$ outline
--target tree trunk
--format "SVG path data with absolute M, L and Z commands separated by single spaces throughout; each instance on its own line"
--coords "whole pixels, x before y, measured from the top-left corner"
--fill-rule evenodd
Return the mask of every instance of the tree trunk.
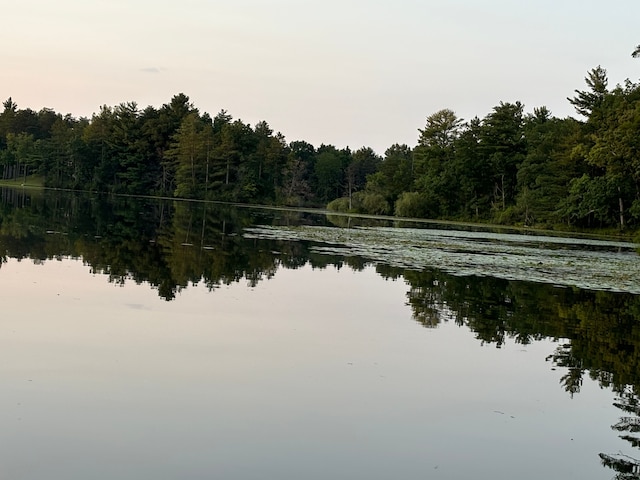
M 207 158 L 205 177 L 205 200 L 207 197 L 208 190 L 209 174 L 209 162 Z
M 209 174 L 209 170 L 210 150 L 210 146 L 208 141 L 207 143 L 207 149 L 206 162 L 205 183 L 205 193 L 204 198 L 206 201 L 207 197 L 208 190 Z
M 192 186 L 195 192 L 196 184 L 195 167 L 194 152 L 192 151 L 190 156 L 191 166 Z
M 620 229 L 623 230 L 625 226 L 624 217 L 624 211 L 623 200 L 621 195 L 621 191 L 620 187 L 618 187 L 619 197 L 619 211 L 620 225 Z

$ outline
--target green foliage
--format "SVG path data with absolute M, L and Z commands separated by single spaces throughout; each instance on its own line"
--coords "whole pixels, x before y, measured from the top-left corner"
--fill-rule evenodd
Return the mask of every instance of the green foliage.
M 380 163 L 377 172 L 367 176 L 367 183 L 366 187 L 367 191 L 375 192 L 384 196 L 389 205 L 393 205 L 400 194 L 413 184 L 414 178 L 413 167 L 414 159 L 412 150 L 406 145 L 395 144 L 386 150 L 384 158 Z
M 36 174 L 44 178 L 46 186 L 98 191 L 173 196 L 186 198 L 302 206 L 328 205 L 361 213 L 469 220 L 485 220 L 534 226 L 564 223 L 570 226 L 593 228 L 636 228 L 640 227 L 640 85 L 628 81 L 609 90 L 606 70 L 598 66 L 587 73 L 586 87 L 569 100 L 586 121 L 554 118 L 545 106 L 525 115 L 522 103 L 499 102 L 486 117 L 463 122 L 452 110 L 442 109 L 428 116 L 413 148 L 395 143 L 380 157 L 368 146 L 355 151 L 322 144 L 318 149 L 303 140 L 289 143 L 264 120 L 251 126 L 221 110 L 214 118 L 199 112 L 182 92 L 158 109 L 150 106 L 141 110 L 134 101 L 103 108 L 90 119 L 77 119 L 45 109 L 38 112 L 20 108 L 12 98 L 5 100 L 0 117 L 0 177 L 11 180 Z
M 395 215 L 402 217 L 419 218 L 426 217 L 427 211 L 426 201 L 419 192 L 403 192 L 399 197 L 395 204 Z
M 451 168 L 452 175 L 456 182 L 457 213 L 460 218 L 477 220 L 487 218 L 491 208 L 492 184 L 492 168 L 488 157 L 482 147 L 481 136 L 483 126 L 480 119 L 474 118 L 466 124 L 455 146 L 455 154 Z
M 495 215 L 492 220 L 492 223 L 499 225 L 512 225 L 523 224 L 528 225 L 533 222 L 530 216 L 529 218 L 525 212 L 523 212 L 523 208 L 527 209 L 521 205 L 511 205 L 504 210 L 500 210 L 496 211 Z M 526 220 L 530 220 L 528 224 Z
M 607 92 L 608 79 L 606 70 L 599 66 L 589 71 L 585 80 L 590 90 L 584 91 L 575 90 L 576 96 L 572 98 L 568 98 L 569 102 L 575 107 L 577 113 L 586 117 L 590 117 L 603 101 Z
M 518 169 L 526 154 L 526 143 L 524 132 L 523 105 L 518 101 L 514 104 L 501 102 L 483 121 L 480 138 L 480 149 L 483 155 L 487 160 L 492 173 L 493 185 L 493 208 L 505 210 L 508 204 L 512 203 L 516 195 L 516 186 Z
M 358 192 L 353 196 L 357 197 L 360 204 L 360 212 L 373 215 L 387 215 L 391 213 L 391 209 L 389 204 L 386 200 L 384 196 L 378 193 L 371 193 L 366 191 L 364 192 Z
M 213 142 L 213 130 L 211 122 L 201 118 L 195 111 L 185 117 L 173 138 L 170 148 L 165 153 L 166 158 L 173 162 L 172 169 L 175 173 L 176 188 L 174 193 L 176 197 L 189 198 L 202 198 L 208 188 L 209 180 L 209 167 Z
M 346 213 L 351 211 L 350 200 L 348 197 L 342 197 L 333 200 L 327 204 L 327 209 L 331 211 Z
M 427 117 L 426 121 L 426 125 L 424 129 L 419 129 L 420 135 L 418 141 L 418 145 L 423 147 L 432 148 L 446 149 L 454 144 L 458 138 L 460 129 L 463 121 L 450 109 L 443 109 Z
M 350 195 L 357 191 L 361 190 L 365 187 L 368 176 L 376 173 L 382 160 L 371 148 L 361 148 L 352 154 L 348 160 L 348 164 L 345 170 L 346 184 L 346 193 Z
M 519 213 L 518 221 L 526 225 L 550 225 L 563 221 L 556 208 L 567 197 L 569 181 L 579 175 L 582 169 L 571 151 L 576 139 L 580 139 L 580 124 L 572 119 L 562 119 L 552 118 L 547 110 L 537 110 L 526 118 L 524 128 L 527 141 L 527 153 L 517 172 L 517 189 L 516 204 Z
M 450 216 L 456 208 L 451 192 L 456 182 L 454 177 L 456 144 L 460 136 L 462 121 L 450 109 L 443 109 L 427 117 L 425 129 L 419 130 L 420 134 L 413 156 L 414 174 L 414 187 L 421 195 L 424 205 L 425 214 L 433 218 Z
M 390 206 L 384 197 L 380 194 L 363 191 L 354 193 L 351 197 L 341 197 L 330 202 L 326 205 L 328 210 L 346 213 L 347 212 L 374 215 L 387 215 L 391 213 Z
M 599 176 L 592 178 L 585 173 L 582 177 L 570 180 L 569 189 L 569 194 L 561 205 L 560 212 L 569 222 L 582 226 L 591 227 L 595 226 L 599 227 L 608 226 L 615 222 L 616 187 L 604 177 Z
M 281 203 L 286 205 L 299 206 L 310 203 L 313 197 L 313 189 L 312 185 L 314 169 L 313 164 L 315 156 L 315 149 L 311 144 L 301 141 L 297 141 L 290 144 L 282 174 L 282 183 L 277 193 Z
M 343 155 L 338 150 L 333 147 L 329 147 L 322 145 L 315 160 L 314 170 L 317 188 L 317 193 L 319 200 L 325 201 L 340 196 L 344 177 L 343 164 L 344 166 Z

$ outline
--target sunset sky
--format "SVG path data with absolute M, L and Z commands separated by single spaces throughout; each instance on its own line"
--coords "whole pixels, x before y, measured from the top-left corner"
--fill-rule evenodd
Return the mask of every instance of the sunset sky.
M 526 112 L 544 104 L 559 118 L 575 114 L 566 98 L 583 87 L 586 72 L 599 64 L 609 72 L 610 85 L 640 78 L 640 60 L 629 55 L 640 41 L 638 1 L 552 0 L 459 0 L 441 1 L 421 0 L 330 0 L 318 1 L 270 0 L 185 0 L 178 2 L 139 0 L 13 0 L 0 0 L 3 20 L 0 30 L 0 97 L 12 97 L 20 108 L 53 108 L 56 112 L 89 117 L 102 106 L 129 101 L 159 107 L 180 91 L 188 95 L 197 108 L 214 115 L 222 109 L 252 125 L 263 119 L 289 140 L 306 140 L 317 146 L 324 143 L 355 149 L 368 145 L 381 154 L 395 142 L 414 146 L 427 115 L 448 107 L 464 118 L 483 117 L 499 102 L 524 102 Z

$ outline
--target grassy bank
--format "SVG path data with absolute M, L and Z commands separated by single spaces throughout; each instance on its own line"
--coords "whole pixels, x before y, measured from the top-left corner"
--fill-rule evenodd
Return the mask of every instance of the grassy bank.
M 22 177 L 17 179 L 0 179 L 0 186 L 20 187 L 31 188 L 44 188 L 44 177 L 40 176 L 33 175 L 25 178 Z

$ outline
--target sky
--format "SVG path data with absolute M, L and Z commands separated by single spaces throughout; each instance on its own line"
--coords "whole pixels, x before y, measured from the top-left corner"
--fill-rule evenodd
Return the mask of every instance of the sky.
M 599 64 L 608 71 L 610 85 L 640 78 L 640 60 L 629 56 L 639 42 L 640 1 L 634 0 L 604 2 L 592 0 L 383 0 L 185 0 L 168 2 L 161 0 L 0 0 L 3 21 L 0 30 L 0 100 L 11 97 L 20 108 L 51 108 L 58 113 L 89 117 L 103 106 L 135 101 L 142 108 L 151 105 L 158 108 L 179 93 L 185 93 L 199 110 L 214 115 L 222 109 L 252 126 L 262 119 L 289 141 L 300 140 L 351 148 L 370 147 L 380 154 L 396 142 L 414 146 L 428 115 L 449 107 L 465 120 L 486 115 L 499 103 L 521 101 L 527 112 L 544 105 L 557 117 L 577 116 L 566 98 L 585 87 L 584 76 Z

